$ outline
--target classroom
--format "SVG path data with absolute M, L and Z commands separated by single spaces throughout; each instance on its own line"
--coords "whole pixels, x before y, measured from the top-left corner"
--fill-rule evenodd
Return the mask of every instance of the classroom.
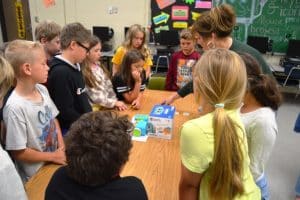
M 152 199 L 172 200 L 195 199 L 243 199 L 300 200 L 300 4 L 299 0 L 129 0 L 125 1 L 111 0 L 12 0 L 0 0 L 0 118 L 0 199 L 27 199 L 31 200 L 50 199 Z M 217 70 L 221 67 L 228 70 Z

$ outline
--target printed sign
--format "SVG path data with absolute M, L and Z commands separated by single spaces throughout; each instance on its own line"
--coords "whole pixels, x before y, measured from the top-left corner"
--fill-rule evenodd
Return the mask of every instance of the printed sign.
M 188 6 L 172 6 L 172 20 L 188 20 L 189 8 Z

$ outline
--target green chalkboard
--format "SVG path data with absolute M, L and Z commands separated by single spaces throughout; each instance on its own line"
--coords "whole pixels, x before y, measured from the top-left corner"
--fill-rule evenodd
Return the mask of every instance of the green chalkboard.
M 300 40 L 300 0 L 214 0 L 214 6 L 224 3 L 230 4 L 234 7 L 237 17 L 237 25 L 234 30 L 233 35 L 234 38 L 242 41 L 246 41 L 248 36 L 260 36 L 269 37 L 269 39 L 273 41 L 273 52 L 285 53 L 287 48 L 289 39 L 296 39 Z

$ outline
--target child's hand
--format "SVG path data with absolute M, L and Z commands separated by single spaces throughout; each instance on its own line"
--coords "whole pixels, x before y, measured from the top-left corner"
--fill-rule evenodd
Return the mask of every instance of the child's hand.
M 141 73 L 140 72 L 136 70 L 137 71 L 133 71 L 132 74 L 133 77 L 136 82 L 141 82 L 141 74 L 140 76 Z
M 62 147 L 58 148 L 55 152 L 53 152 L 54 157 L 53 155 L 53 159 L 52 162 L 58 164 L 65 165 L 66 163 L 66 158 L 65 154 L 64 147 Z
M 115 107 L 120 111 L 128 110 L 127 109 L 127 107 L 125 103 L 121 101 L 117 101 L 115 104 Z
M 138 101 L 137 99 L 133 101 L 131 105 L 132 105 L 132 108 L 137 110 L 140 109 L 141 105 L 139 99 Z

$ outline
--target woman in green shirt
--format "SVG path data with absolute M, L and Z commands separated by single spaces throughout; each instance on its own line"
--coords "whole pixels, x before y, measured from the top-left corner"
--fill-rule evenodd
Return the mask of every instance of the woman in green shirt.
M 192 27 L 193 32 L 198 44 L 201 45 L 204 51 L 211 49 L 218 48 L 222 48 L 231 50 L 238 53 L 240 52 L 247 53 L 254 57 L 260 65 L 264 74 L 268 74 L 272 76 L 270 68 L 262 56 L 260 52 L 248 45 L 232 38 L 231 34 L 236 23 L 236 17 L 235 13 L 233 9 L 230 5 L 226 4 L 221 5 L 213 8 L 209 11 L 203 13 L 194 23 Z M 176 99 L 184 97 L 193 92 L 193 82 L 191 81 L 175 93 L 162 102 L 165 104 L 169 104 L 173 103 Z

